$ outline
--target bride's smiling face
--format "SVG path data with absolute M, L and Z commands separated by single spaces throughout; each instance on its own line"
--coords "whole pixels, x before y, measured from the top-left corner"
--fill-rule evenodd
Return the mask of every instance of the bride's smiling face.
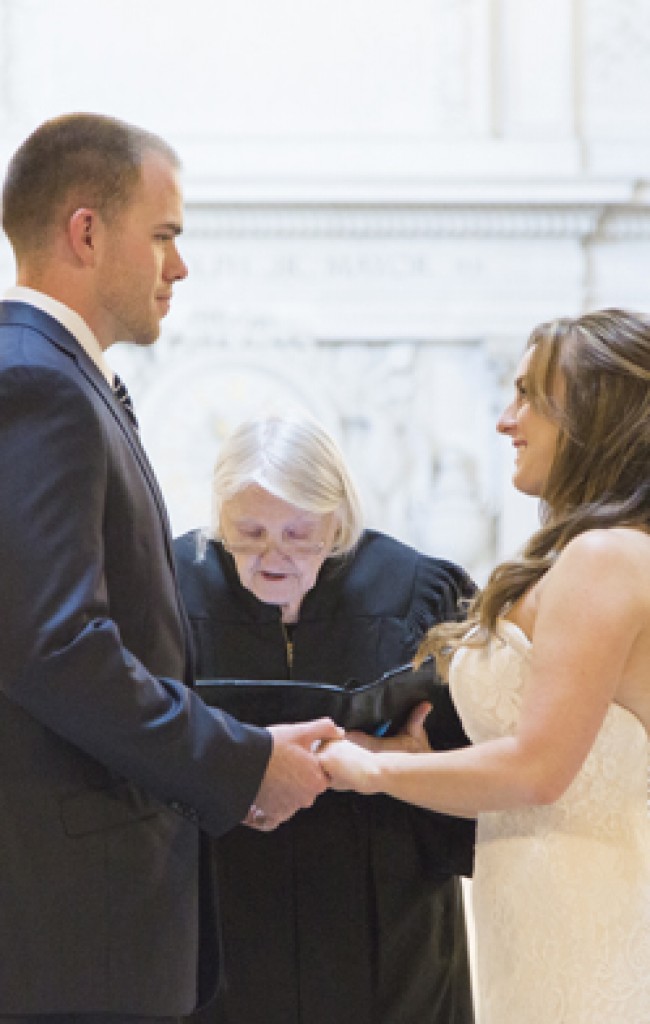
M 547 481 L 556 452 L 560 430 L 559 424 L 531 403 L 528 382 L 528 372 L 533 350 L 529 349 L 524 355 L 517 369 L 515 377 L 515 396 L 500 416 L 497 425 L 497 431 L 510 437 L 515 450 L 515 465 L 512 478 L 514 486 L 523 493 L 533 496 L 540 496 Z
M 237 493 L 222 505 L 220 531 L 224 546 L 233 558 L 241 583 L 262 602 L 280 606 L 284 622 L 296 622 L 303 598 L 314 585 L 324 561 L 331 553 L 338 523 L 335 513 L 320 514 L 307 511 L 280 499 L 255 483 Z

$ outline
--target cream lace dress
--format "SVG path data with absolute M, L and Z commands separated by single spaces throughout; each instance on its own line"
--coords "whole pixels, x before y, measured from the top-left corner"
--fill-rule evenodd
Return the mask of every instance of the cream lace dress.
M 568 790 L 553 805 L 480 815 L 472 896 L 476 930 L 479 1024 L 650 1024 L 650 824 L 648 814 L 648 735 L 639 720 L 620 705 L 611 706 L 589 756 Z M 450 689 L 468 734 L 474 743 L 514 733 L 527 680 L 531 646 L 526 636 L 512 623 L 501 620 L 498 637 L 485 650 L 460 649 L 452 659 Z

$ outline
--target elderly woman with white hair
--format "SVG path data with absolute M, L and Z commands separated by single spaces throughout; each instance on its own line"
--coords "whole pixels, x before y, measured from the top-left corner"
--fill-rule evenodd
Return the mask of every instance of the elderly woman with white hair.
M 201 1014 L 201 1022 L 216 1024 L 471 1024 L 473 1019 L 464 919 L 458 875 L 472 873 L 474 822 L 428 812 L 388 798 L 329 792 L 276 831 L 264 834 L 242 826 L 213 844 L 218 883 L 226 983 L 215 1003 Z M 215 466 L 212 530 L 188 533 L 175 542 L 181 585 L 195 641 L 198 678 L 270 679 L 333 684 L 370 683 L 389 670 L 410 661 L 427 630 L 437 622 L 457 618 L 460 599 L 470 596 L 474 587 L 465 572 L 451 562 L 427 556 L 379 532 L 364 529 L 358 494 L 338 447 L 324 429 L 306 417 L 267 416 L 242 423 L 222 444 Z M 446 749 L 467 743 L 444 686 L 426 726 L 432 747 Z

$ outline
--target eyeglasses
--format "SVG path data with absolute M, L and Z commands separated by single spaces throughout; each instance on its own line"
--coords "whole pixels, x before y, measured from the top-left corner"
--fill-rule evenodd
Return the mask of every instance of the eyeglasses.
M 262 556 L 274 547 L 284 558 L 304 558 L 319 555 L 325 548 L 325 541 L 315 542 L 289 538 L 278 542 L 266 539 L 252 539 L 230 542 L 222 538 L 223 547 L 232 555 L 249 555 Z

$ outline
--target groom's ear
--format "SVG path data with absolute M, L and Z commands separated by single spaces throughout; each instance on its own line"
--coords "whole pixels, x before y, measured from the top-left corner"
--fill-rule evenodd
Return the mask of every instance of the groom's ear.
M 75 210 L 68 219 L 66 226 L 66 232 L 69 248 L 78 262 L 83 267 L 94 267 L 102 247 L 105 234 L 105 225 L 97 211 L 91 208 L 82 207 Z

